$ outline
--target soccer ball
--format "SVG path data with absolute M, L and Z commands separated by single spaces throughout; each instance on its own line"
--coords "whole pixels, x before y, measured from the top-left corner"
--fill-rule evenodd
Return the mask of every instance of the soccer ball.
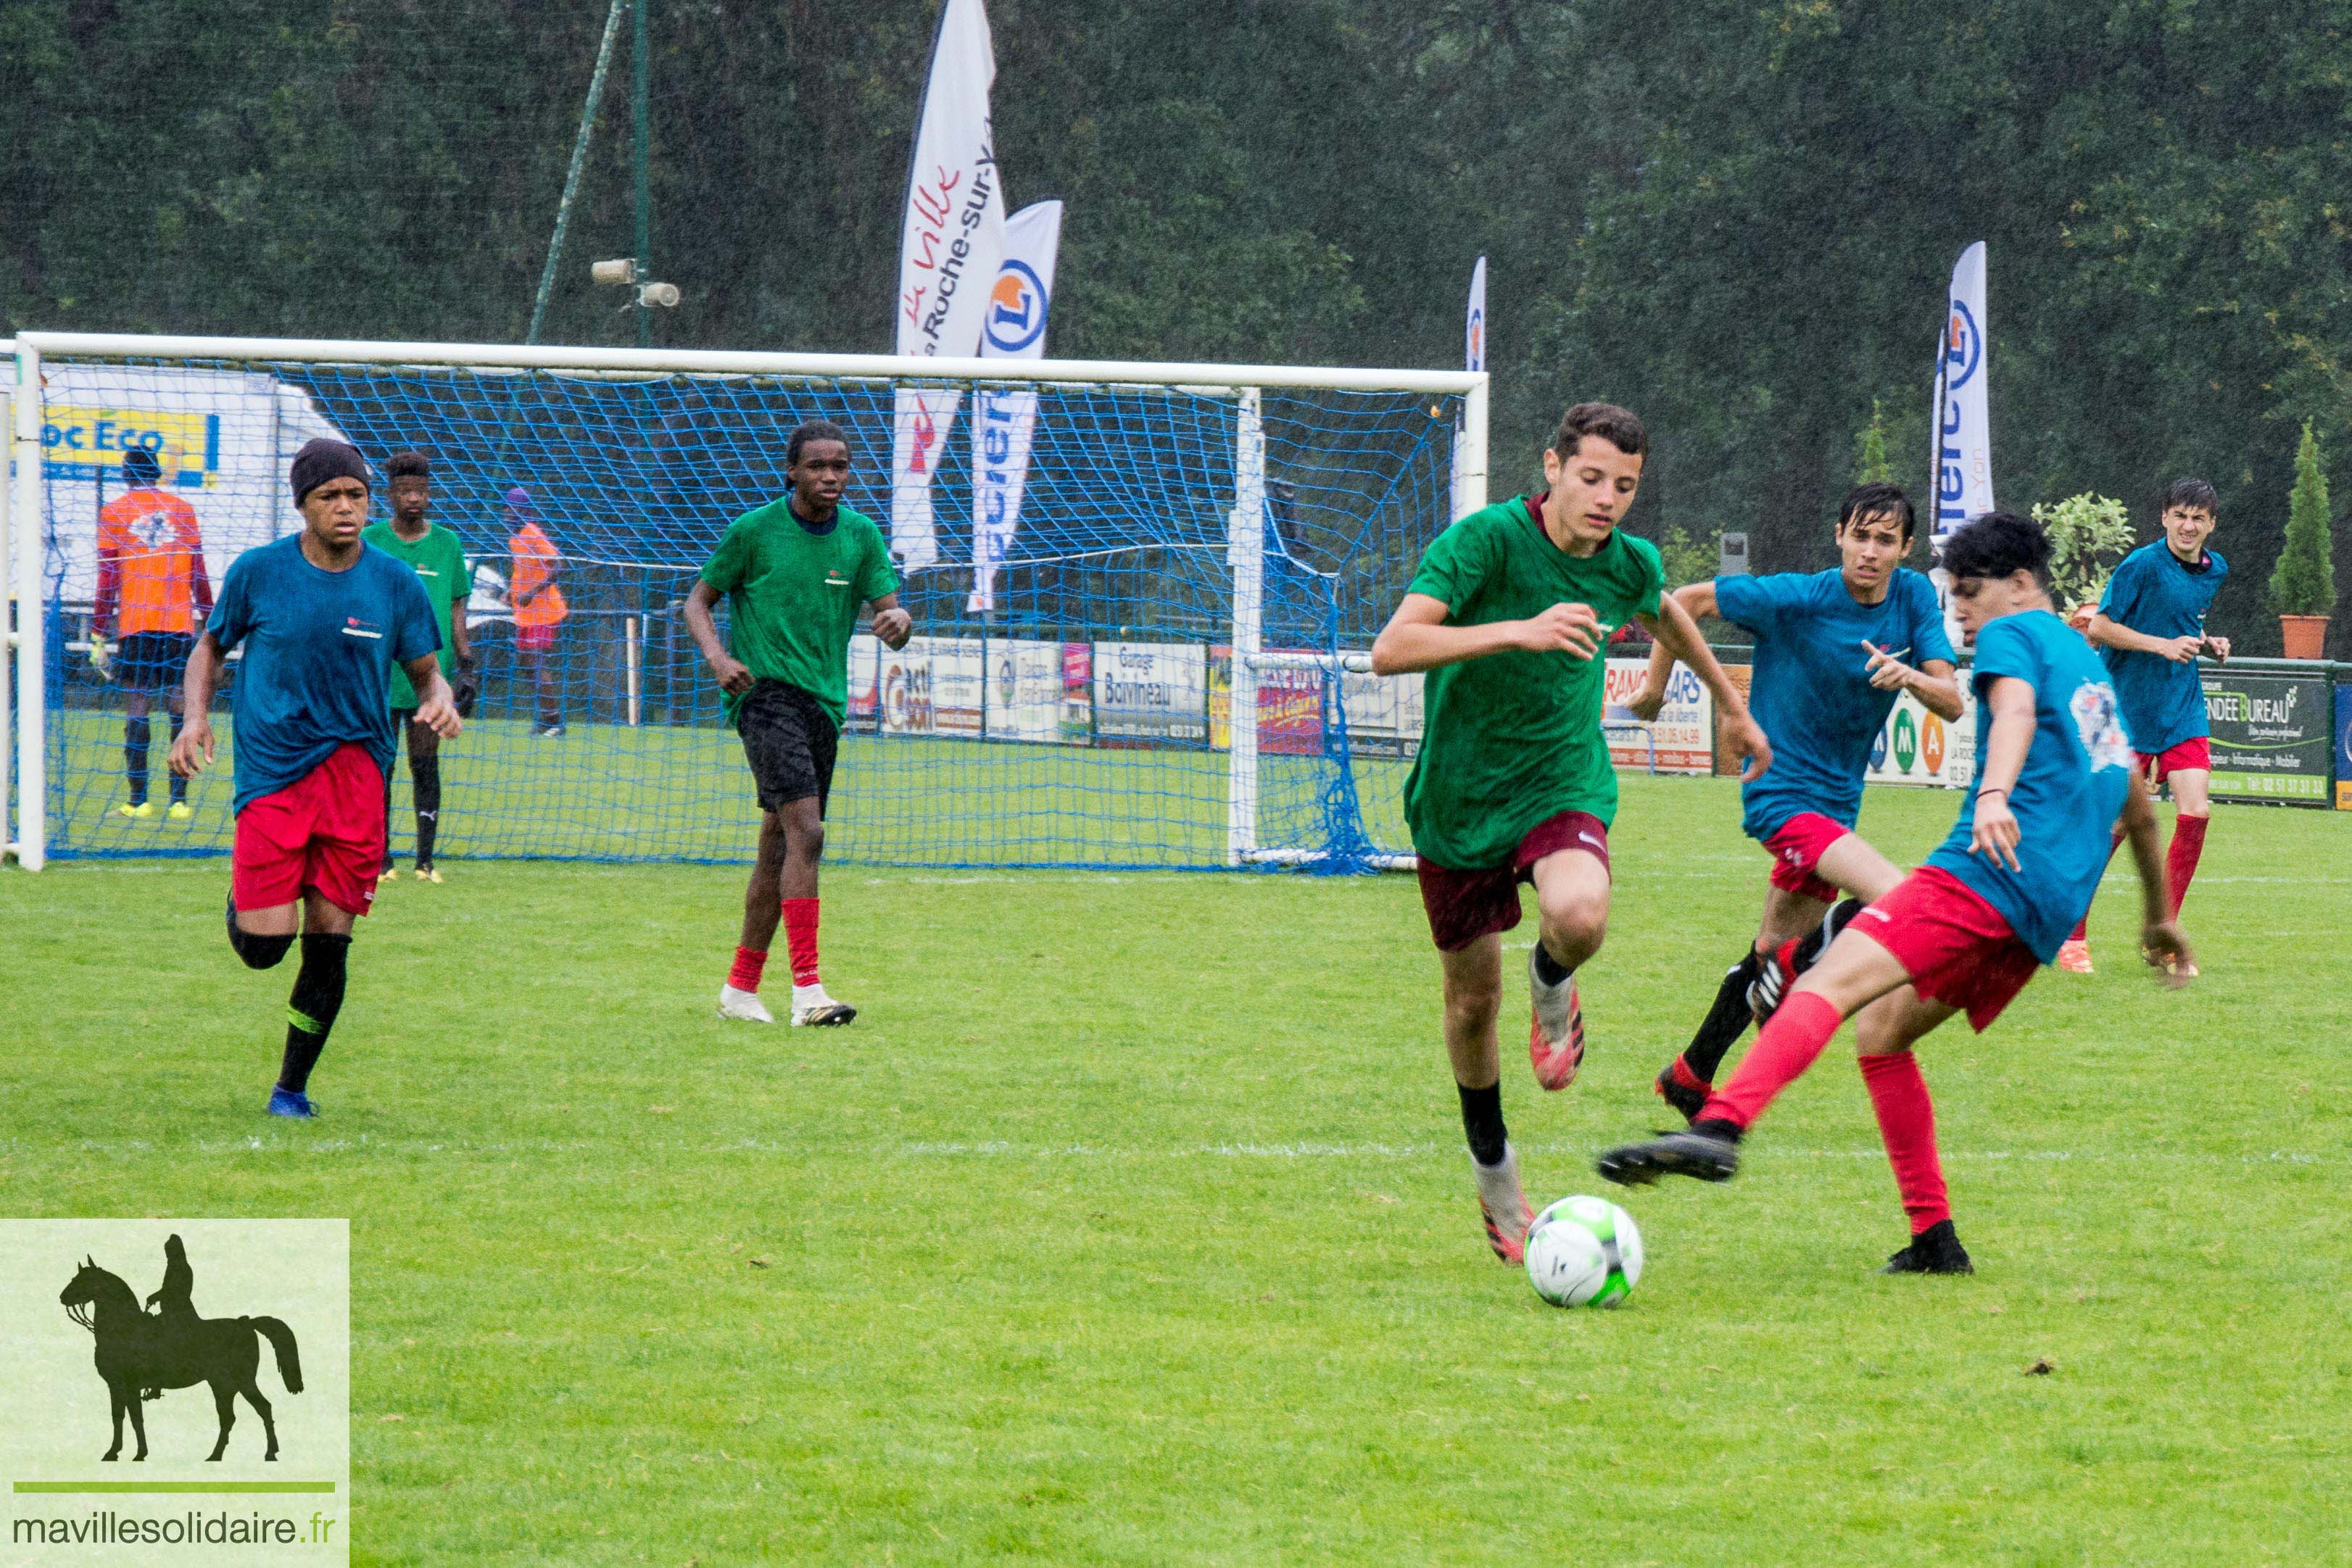
M 1595 1197 L 1579 1195 L 1561 1198 L 1549 1206 L 1535 1218 L 1526 1239 L 1524 1254 L 1527 1270 L 1538 1295 L 1554 1306 L 1614 1306 L 1622 1304 L 1640 1278 L 1644 1259 L 1640 1233 L 1630 1215 L 1617 1205 Z

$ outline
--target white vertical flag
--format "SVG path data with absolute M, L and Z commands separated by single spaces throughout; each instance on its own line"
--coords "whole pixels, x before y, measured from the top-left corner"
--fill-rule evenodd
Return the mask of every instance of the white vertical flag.
M 1037 418 L 1038 392 L 1031 389 L 977 393 L 971 421 L 973 447 L 973 586 L 966 611 L 983 614 L 993 610 L 993 581 L 1016 529 Z M 989 298 L 981 351 L 982 358 L 1036 359 L 1044 355 L 1064 204 L 1049 200 L 1025 207 L 1006 221 L 1003 260 Z
M 1486 258 L 1482 255 L 1475 265 L 1469 292 L 1465 327 L 1465 368 L 1472 371 L 1483 371 L 1486 367 Z M 1461 476 L 1461 428 L 1457 420 L 1456 437 L 1453 456 L 1451 482 L 1452 516 L 1457 519 L 1465 513 Z
M 942 12 L 910 166 L 904 216 L 898 284 L 896 350 L 900 356 L 964 358 L 977 354 L 989 288 L 1002 264 L 1005 208 L 993 152 L 990 94 L 994 70 L 992 37 L 982 0 L 949 0 Z M 906 571 L 931 566 L 938 555 L 930 486 L 961 397 L 954 390 L 902 388 L 895 394 L 891 548 Z
M 1964 249 L 1952 272 L 1940 340 L 1931 421 L 1933 440 L 1934 511 L 1930 544 L 1939 549 L 1947 536 L 1971 518 L 1996 509 L 1990 465 L 1989 394 L 1989 327 L 1986 304 L 1986 246 L 1981 240 Z M 1946 610 L 1948 632 L 1957 647 L 1967 641 L 1949 611 L 1948 577 L 1938 565 L 1931 575 Z

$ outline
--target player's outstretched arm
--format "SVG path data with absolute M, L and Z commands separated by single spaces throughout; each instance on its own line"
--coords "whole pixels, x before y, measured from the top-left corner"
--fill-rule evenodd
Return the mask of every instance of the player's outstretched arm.
M 2158 825 L 2144 777 L 2134 769 L 2120 821 L 2129 844 L 2143 894 L 2143 956 L 2149 964 L 2161 969 L 2167 984 L 2175 988 L 2186 985 L 2195 967 L 2192 951 L 2171 912 L 2168 885 L 2168 873 L 2160 848 Z
M 209 715 L 223 654 L 217 636 L 208 629 L 197 638 L 184 670 L 183 689 L 184 727 L 171 744 L 168 764 L 173 774 L 193 779 L 214 760 L 215 742 Z
M 1667 653 L 1691 668 L 1713 695 L 1735 753 L 1748 758 L 1740 776 L 1743 783 L 1762 776 L 1772 764 L 1772 747 L 1750 713 L 1745 699 L 1706 643 L 1690 612 L 1685 608 L 1679 591 L 1661 597 L 1659 614 L 1636 616 Z
M 1373 673 L 1385 675 L 1423 672 L 1507 651 L 1564 652 L 1580 659 L 1591 659 L 1600 650 L 1601 628 L 1598 616 L 1586 604 L 1555 604 L 1530 620 L 1467 625 L 1445 624 L 1452 609 L 1443 601 L 1426 594 L 1408 592 L 1376 640 L 1370 653 Z
M 874 633 L 893 651 L 903 648 L 911 635 L 911 613 L 900 605 L 897 593 L 893 591 L 871 601 L 871 623 Z
M 462 722 L 456 706 L 454 692 L 441 672 L 437 653 L 429 653 L 403 664 L 419 700 L 414 722 L 425 725 L 444 739 L 455 738 L 462 730 Z
M 709 582 L 698 580 L 685 601 L 682 613 L 693 639 L 724 691 L 738 695 L 750 691 L 755 680 L 748 666 L 730 656 L 717 630 L 711 611 L 719 594 Z
M 1896 654 L 1864 640 L 1863 645 L 1870 653 L 1868 665 L 1872 685 L 1879 690 L 1911 691 L 1926 707 L 1948 722 L 1958 722 L 1964 711 L 1961 692 L 1953 664 L 1946 660 L 1929 660 L 1916 667 L 1906 663 Z
M 1645 723 L 1654 721 L 1663 708 L 1676 655 L 1663 641 L 1654 641 L 1643 689 L 1629 701 L 1628 708 L 1636 718 Z M 1673 591 L 1672 598 L 1683 607 L 1696 623 L 1698 619 L 1717 613 L 1718 606 L 1712 579 L 1686 585 Z
M 1992 715 L 1976 794 L 1970 852 L 2014 871 L 2022 870 L 2015 851 L 2021 840 L 2021 831 L 2010 805 L 2010 797 L 2023 767 L 2035 730 L 2035 689 L 2030 682 L 2015 676 L 2000 676 L 1993 680 L 1982 699 Z
M 2084 634 L 2095 645 L 2115 648 L 2120 651 L 2152 653 L 2175 663 L 2193 663 L 2209 641 L 2200 634 L 2165 638 L 2139 632 L 2115 621 L 2103 612 L 2094 614 Z

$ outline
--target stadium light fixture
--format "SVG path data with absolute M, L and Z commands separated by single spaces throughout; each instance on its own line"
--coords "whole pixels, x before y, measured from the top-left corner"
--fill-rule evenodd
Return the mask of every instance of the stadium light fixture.
M 593 262 L 591 268 L 592 278 L 595 284 L 631 287 L 634 290 L 632 300 L 622 308 L 674 308 L 680 303 L 681 292 L 676 284 L 646 280 L 633 257 Z

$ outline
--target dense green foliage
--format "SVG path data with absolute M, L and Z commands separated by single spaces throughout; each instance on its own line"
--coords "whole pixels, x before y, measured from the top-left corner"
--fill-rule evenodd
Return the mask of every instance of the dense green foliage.
M 2330 551 L 2331 533 L 2327 483 L 2313 426 L 2307 421 L 2301 434 L 2284 543 L 2269 586 L 2273 607 L 2281 614 L 2325 616 L 2332 613 L 2336 598 Z
M 1876 404 L 1895 474 L 1924 480 L 1930 357 L 1945 277 L 1966 242 L 1989 241 L 1996 493 L 2012 507 L 2089 490 L 2129 498 L 2145 538 L 2162 482 L 2196 472 L 2221 487 L 2224 547 L 2251 586 L 2273 569 L 2301 421 L 2338 430 L 2352 412 L 2345 189 L 2352 188 L 2352 0 L 2280 0 L 2255 25 L 2219 0 L 1995 0 L 1961 9 L 1921 0 L 1721 0 L 1628 10 L 1516 0 L 995 0 L 997 144 L 1015 204 L 1055 193 L 1069 203 L 1054 348 L 1074 354 L 1452 364 L 1459 355 L 1463 288 L 1474 256 L 1490 254 L 1496 484 L 1519 480 L 1564 401 L 1606 395 L 1642 410 L 1659 442 L 1637 528 L 1745 529 L 1760 570 L 1827 562 L 1832 509 Z M 13 152 L 0 189 L 0 319 L 22 326 L 515 340 L 525 326 L 605 0 L 0 1 L 0 108 Z M 653 3 L 655 259 L 688 298 L 656 330 L 676 344 L 873 350 L 887 347 L 901 188 L 935 0 Z M 609 92 L 550 332 L 559 341 L 633 341 L 631 321 L 585 282 L 585 262 L 630 246 L 625 69 Z M 2225 593 L 2214 619 L 2253 653 L 2276 647 L 2259 591 Z

